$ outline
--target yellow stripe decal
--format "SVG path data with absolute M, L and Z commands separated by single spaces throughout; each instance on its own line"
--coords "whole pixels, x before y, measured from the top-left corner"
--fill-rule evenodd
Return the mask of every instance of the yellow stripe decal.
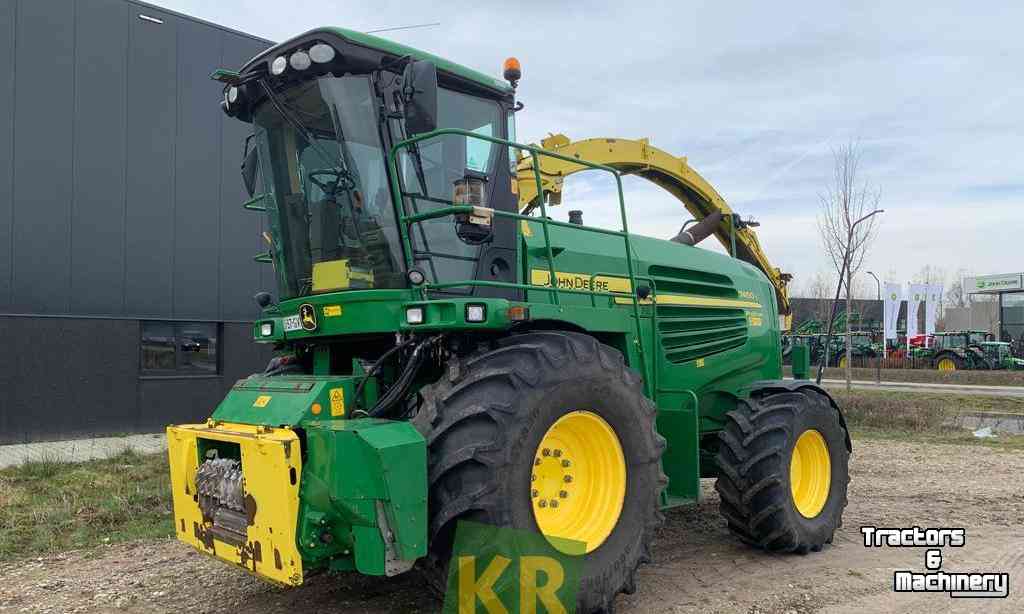
M 630 280 L 618 277 L 598 276 L 593 279 L 593 290 L 601 292 L 616 292 L 629 293 L 631 289 Z M 555 271 L 559 288 L 581 290 L 590 290 L 591 275 L 580 273 L 570 273 Z M 550 286 L 550 271 L 534 269 L 531 272 L 531 284 L 539 286 Z
M 751 300 L 730 299 L 693 295 L 663 293 L 658 296 L 658 303 L 665 305 L 675 305 L 709 307 L 761 309 L 762 305 L 758 302 Z M 630 293 L 632 288 L 629 280 L 621 277 L 598 276 L 593 279 L 593 290 L 601 292 Z M 591 275 L 582 273 L 571 273 L 556 271 L 559 288 L 582 290 L 590 290 Z M 550 271 L 538 269 L 531 269 L 531 284 L 537 286 L 550 286 Z M 632 299 L 623 297 L 615 297 L 616 304 L 632 304 Z M 651 304 L 651 299 L 641 301 L 642 304 Z
M 756 302 L 740 300 L 689 295 L 671 294 L 660 294 L 657 298 L 658 303 L 664 305 L 675 305 L 709 307 L 738 308 L 758 309 L 763 308 L 761 304 Z M 614 301 L 618 304 L 632 304 L 632 300 L 628 298 L 622 298 L 616 297 Z M 651 300 L 642 301 L 643 304 L 650 304 Z

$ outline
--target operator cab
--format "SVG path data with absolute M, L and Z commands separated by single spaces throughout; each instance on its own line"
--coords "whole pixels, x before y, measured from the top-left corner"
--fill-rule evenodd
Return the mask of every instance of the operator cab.
M 260 201 L 268 216 L 267 240 L 282 300 L 322 293 L 366 289 L 408 288 L 410 275 L 434 284 L 469 279 L 515 282 L 516 233 L 513 221 L 490 216 L 445 216 L 409 224 L 404 243 L 398 216 L 422 214 L 454 204 L 467 204 L 515 212 L 518 200 L 512 189 L 514 159 L 506 147 L 481 139 L 455 134 L 437 135 L 395 150 L 393 167 L 388 158 L 396 144 L 437 129 L 454 128 L 497 139 L 509 139 L 513 121 L 514 90 L 508 84 L 418 51 L 364 34 L 332 28 L 315 30 L 263 52 L 237 73 L 227 73 L 223 108 L 229 115 L 253 124 L 253 135 L 247 142 L 243 175 L 249 193 Z M 444 289 L 445 294 L 516 298 L 518 291 L 501 288 L 463 287 Z

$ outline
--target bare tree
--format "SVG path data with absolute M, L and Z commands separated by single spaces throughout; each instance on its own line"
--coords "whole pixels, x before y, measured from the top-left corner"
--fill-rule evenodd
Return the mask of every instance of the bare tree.
M 964 308 L 970 305 L 972 295 L 965 291 L 964 284 L 964 278 L 973 275 L 967 268 L 960 268 L 955 273 L 949 287 L 945 293 L 945 301 L 948 307 L 953 307 Z
M 843 275 L 844 263 L 846 269 L 845 278 L 839 281 L 845 287 L 846 317 L 846 377 L 848 384 L 851 378 L 851 318 L 853 278 L 861 269 L 877 229 L 877 217 L 871 217 L 858 224 L 858 220 L 876 210 L 880 201 L 880 190 L 871 186 L 860 174 L 861 153 L 857 144 L 851 142 L 833 149 L 833 174 L 830 182 L 819 196 L 821 211 L 817 222 L 823 247 L 839 276 Z
M 947 277 L 945 269 L 929 264 L 924 266 L 913 276 L 912 281 L 915 283 L 927 284 L 938 283 L 944 283 Z
M 815 308 L 815 318 L 823 323 L 829 316 L 829 310 L 827 304 L 827 300 L 831 295 L 831 290 L 834 286 L 834 282 L 828 274 L 818 271 L 810 281 L 809 288 L 811 292 L 811 296 L 816 299 Z

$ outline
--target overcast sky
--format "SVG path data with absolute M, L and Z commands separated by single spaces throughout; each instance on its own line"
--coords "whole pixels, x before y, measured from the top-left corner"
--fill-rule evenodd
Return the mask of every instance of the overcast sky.
M 861 144 L 863 176 L 881 190 L 881 228 L 864 268 L 893 281 L 907 281 L 926 264 L 944 269 L 950 277 L 961 267 L 980 274 L 1024 271 L 1024 34 L 1024 3 L 804 2 L 800 3 L 670 2 L 644 9 L 638 3 L 540 2 L 395 2 L 154 0 L 156 4 L 278 42 L 318 26 L 335 25 L 362 30 L 439 21 L 441 26 L 380 34 L 497 76 L 504 58 L 515 54 L 524 65 L 519 94 L 527 109 L 518 116 L 520 141 L 536 142 L 550 132 L 563 132 L 572 137 L 650 137 L 653 145 L 688 158 L 689 164 L 711 182 L 736 211 L 761 221 L 760 240 L 774 264 L 796 275 L 798 289 L 818 270 L 827 270 L 817 234 L 818 197 L 831 175 L 832 148 L 852 140 Z M 679 203 L 655 186 L 636 179 L 626 184 L 633 231 L 652 236 L 671 237 L 689 216 Z M 571 187 L 589 223 L 604 222 L 612 200 L 603 198 L 593 182 L 580 181 Z

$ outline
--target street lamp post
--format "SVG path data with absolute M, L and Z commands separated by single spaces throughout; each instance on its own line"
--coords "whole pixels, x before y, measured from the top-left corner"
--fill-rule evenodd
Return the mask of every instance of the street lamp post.
M 884 322 L 885 315 L 884 306 L 881 302 L 881 286 L 880 281 L 876 274 L 871 271 L 866 272 L 875 279 L 877 288 L 877 300 L 879 301 L 883 319 L 883 330 L 882 341 L 883 351 L 881 356 L 876 356 L 876 384 L 880 386 L 880 373 L 882 356 L 883 358 L 886 353 L 886 344 Z
M 884 212 L 881 208 L 867 214 L 853 222 L 850 226 L 846 243 L 843 264 L 841 268 L 836 294 L 832 304 L 823 351 L 819 362 L 816 383 L 820 385 L 823 373 L 824 366 L 828 359 L 829 350 L 829 346 L 831 342 L 833 318 L 834 320 L 837 305 L 841 292 L 849 263 L 851 246 L 855 229 L 858 224 L 877 214 Z M 847 386 L 848 392 L 850 387 L 850 380 L 847 376 Z M 847 314 L 847 323 L 849 324 L 849 314 Z

